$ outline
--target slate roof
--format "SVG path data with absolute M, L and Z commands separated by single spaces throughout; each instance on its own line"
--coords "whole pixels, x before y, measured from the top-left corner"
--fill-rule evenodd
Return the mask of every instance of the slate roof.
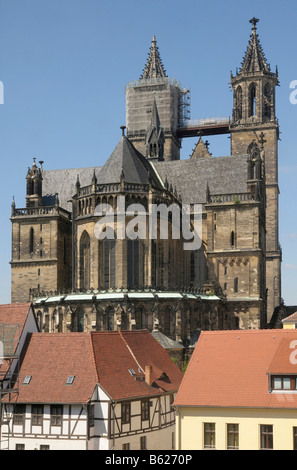
M 166 392 L 177 391 L 182 379 L 183 375 L 179 368 L 174 364 L 169 355 L 147 330 L 136 331 L 76 333 L 28 333 L 26 344 L 23 350 L 19 376 L 19 384 L 18 403 L 87 403 L 90 399 L 98 382 L 111 399 L 117 400 L 158 395 Z M 152 373 L 153 385 L 149 386 L 144 380 L 145 366 L 152 366 Z M 75 376 L 72 385 L 66 385 L 68 376 Z M 32 380 L 27 384 L 23 384 L 24 378 L 30 374 Z M 135 376 L 130 373 L 128 369 L 134 369 Z
M 155 185 L 160 186 L 160 183 L 149 161 L 139 152 L 135 148 L 126 136 L 122 136 L 121 140 L 98 174 L 97 180 L 97 184 L 120 183 L 122 174 L 126 183 L 148 184 L 150 178 Z
M 276 392 L 269 392 L 269 374 L 297 374 L 296 365 L 291 359 L 291 353 L 295 356 L 296 346 L 292 347 L 291 343 L 297 341 L 297 330 L 272 330 L 215 331 L 211 332 L 202 331 L 200 335 L 183 380 L 176 397 L 174 404 L 178 406 L 205 407 L 284 408 L 297 408 L 297 393 L 280 394 Z
M 153 164 L 164 182 L 167 175 L 168 180 L 182 197 L 182 203 L 206 203 L 206 188 L 208 183 L 211 194 L 233 194 L 247 192 L 247 172 L 246 155 L 238 156 L 215 157 L 196 159 L 178 160 L 167 162 L 157 162 Z
M 71 203 L 68 202 L 76 192 L 75 187 L 76 180 L 78 174 L 81 187 L 91 185 L 94 169 L 98 183 L 103 182 L 113 183 L 119 181 L 121 170 L 118 162 L 123 160 L 125 180 L 129 182 L 146 182 L 149 167 L 151 176 L 155 178 L 152 168 L 154 168 L 163 181 L 168 180 L 182 197 L 183 203 L 206 203 L 206 187 L 208 182 L 211 194 L 235 194 L 247 191 L 247 174 L 246 155 L 179 160 L 149 163 L 139 152 L 132 153 L 129 140 L 125 137 L 120 143 L 106 163 L 104 167 L 96 167 L 56 170 L 43 170 L 43 189 L 44 201 L 49 200 L 51 194 L 54 201 L 54 195 L 58 192 L 60 205 L 71 212 Z M 128 171 L 130 163 L 133 168 Z M 159 183 L 155 179 L 155 184 Z

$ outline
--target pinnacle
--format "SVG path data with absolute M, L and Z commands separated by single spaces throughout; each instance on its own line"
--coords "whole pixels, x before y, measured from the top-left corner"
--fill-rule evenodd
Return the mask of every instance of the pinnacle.
M 259 20 L 254 18 L 249 21 L 252 23 L 252 34 L 250 35 L 250 39 L 245 56 L 244 55 L 243 61 L 241 65 L 240 73 L 250 73 L 259 72 L 270 73 L 270 66 L 267 62 L 261 45 L 259 39 L 257 32 L 256 33 L 257 29 L 256 25 Z
M 163 78 L 167 76 L 162 63 L 157 45 L 156 38 L 157 37 L 153 36 L 148 59 L 146 65 L 140 78 L 141 79 L 156 78 L 160 77 Z

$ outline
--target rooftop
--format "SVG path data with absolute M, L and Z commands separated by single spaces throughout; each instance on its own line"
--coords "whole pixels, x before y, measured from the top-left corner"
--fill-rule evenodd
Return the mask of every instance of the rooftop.
M 177 406 L 249 408 L 297 408 L 297 392 L 289 390 L 281 394 L 274 391 L 269 391 L 269 375 L 284 375 L 288 374 L 297 375 L 296 355 L 294 351 L 297 334 L 297 330 L 243 330 L 239 331 L 216 331 L 210 332 L 202 331 L 200 335 L 183 380 L 174 403 Z
M 170 358 L 168 354 L 146 329 L 136 331 L 77 333 L 36 333 L 28 334 L 19 375 L 19 386 L 18 403 L 88 403 L 98 382 L 111 399 L 116 400 L 129 399 L 146 396 L 155 396 L 163 393 L 177 390 L 182 378 L 182 373 Z M 148 385 L 144 379 L 146 366 L 152 366 L 152 386 Z M 75 377 L 71 383 L 66 383 L 70 376 Z M 135 370 L 135 376 L 130 374 L 129 369 Z

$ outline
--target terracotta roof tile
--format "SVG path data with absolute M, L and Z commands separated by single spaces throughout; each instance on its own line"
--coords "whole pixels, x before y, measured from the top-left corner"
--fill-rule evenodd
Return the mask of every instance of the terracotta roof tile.
M 2 337 L 9 333 L 9 337 L 14 342 L 11 346 L 11 352 L 15 352 L 18 342 L 18 341 L 21 336 L 31 308 L 31 303 L 16 303 L 12 304 L 0 304 L 0 341 L 5 342 L 5 338 Z M 7 371 L 8 367 L 8 363 L 5 359 L 2 365 L 0 362 L 0 373 L 2 377 L 6 370 Z M 18 329 L 12 328 L 10 334 L 8 331 L 10 326 L 16 327 Z
M 169 355 L 147 330 L 142 330 L 131 332 L 103 332 L 81 333 L 28 333 L 26 344 L 23 351 L 19 377 L 19 388 L 18 403 L 87 403 L 91 397 L 95 387 L 98 382 L 109 396 L 115 400 L 158 395 L 164 392 L 177 391 L 182 379 L 183 375 L 179 368 L 174 364 Z M 144 370 L 148 364 L 152 367 L 153 386 L 149 386 L 144 380 Z M 66 381 L 69 375 L 76 376 L 72 385 L 66 385 Z M 25 376 L 31 376 L 30 384 L 23 384 Z M 131 375 L 127 369 L 133 369 L 136 375 Z
M 243 407 L 288 408 L 297 407 L 297 394 L 291 393 L 284 394 L 270 393 L 268 374 L 277 373 L 292 373 L 297 374 L 297 365 L 292 362 L 292 358 L 297 357 L 294 350 L 292 341 L 297 341 L 297 330 L 238 330 L 236 331 L 202 332 L 197 343 L 174 404 L 178 406 L 219 407 Z
M 152 336 L 147 330 L 136 330 L 138 331 L 108 332 L 96 332 L 92 333 L 92 338 L 96 365 L 100 384 L 112 399 L 129 398 L 140 396 L 149 396 L 156 395 L 163 391 L 176 391 L 180 385 L 183 375 L 179 368 L 174 364 L 169 355 L 164 349 Z M 148 386 L 144 379 L 145 366 L 152 366 L 152 379 L 154 383 L 153 387 Z M 132 376 L 127 369 L 133 369 L 136 376 Z M 164 372 L 166 375 L 159 379 Z

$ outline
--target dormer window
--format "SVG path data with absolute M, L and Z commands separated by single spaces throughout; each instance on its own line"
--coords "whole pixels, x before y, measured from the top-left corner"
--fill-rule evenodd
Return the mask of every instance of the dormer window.
M 271 387 L 272 391 L 279 391 L 277 390 L 284 391 L 289 390 L 294 391 L 292 390 L 297 391 L 297 376 L 272 376 L 271 379 Z

